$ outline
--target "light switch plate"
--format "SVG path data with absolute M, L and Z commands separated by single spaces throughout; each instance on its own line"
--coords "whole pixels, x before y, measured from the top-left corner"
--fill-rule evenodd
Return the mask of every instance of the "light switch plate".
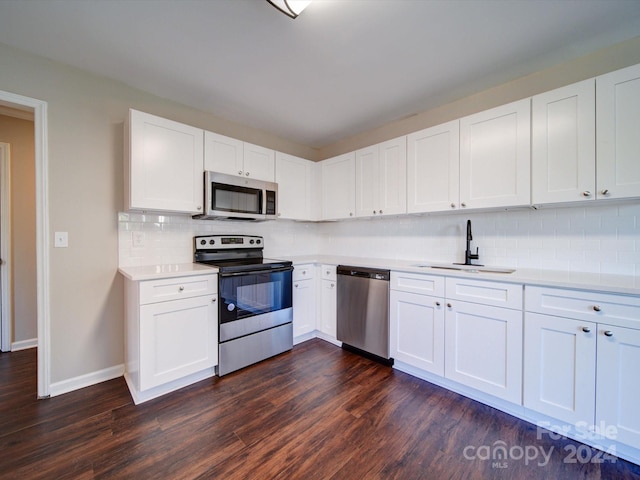
M 68 247 L 68 232 L 55 232 L 54 235 L 54 247 L 59 248 L 64 248 Z

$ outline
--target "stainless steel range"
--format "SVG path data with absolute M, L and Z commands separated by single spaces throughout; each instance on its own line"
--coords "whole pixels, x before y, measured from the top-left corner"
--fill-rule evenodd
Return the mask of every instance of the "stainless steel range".
M 219 361 L 218 374 L 222 376 L 262 360 L 291 349 L 293 345 L 292 274 L 292 261 L 268 259 L 263 257 L 264 240 L 259 236 L 236 235 L 230 236 L 210 235 L 194 237 L 194 262 L 218 267 L 219 307 Z

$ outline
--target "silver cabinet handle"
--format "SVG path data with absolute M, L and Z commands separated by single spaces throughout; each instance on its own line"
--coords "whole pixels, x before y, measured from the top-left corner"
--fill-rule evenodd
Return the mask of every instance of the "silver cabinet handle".
M 613 336 L 613 332 L 609 330 L 607 330 L 603 332 L 605 336 L 610 337 L 612 337 Z
M 306 275 L 306 270 L 303 270 L 302 273 L 304 275 Z
M 607 189 L 602 189 L 601 192 L 601 194 L 606 196 L 609 195 L 609 190 Z
M 377 213 L 374 209 L 373 212 L 374 215 Z
M 454 203 L 452 203 L 450 204 L 451 208 L 455 208 L 456 206 L 456 204 Z
M 180 286 L 179 289 L 180 292 L 184 291 L 184 286 Z
M 589 197 L 591 196 L 591 192 L 589 191 L 585 191 L 581 194 L 585 197 Z
M 353 213 L 351 212 L 350 211 L 349 216 L 353 216 Z
M 597 305 L 595 305 L 594 304 L 593 309 L 595 312 L 599 312 L 601 311 L 601 307 Z
M 329 270 L 327 270 L 326 273 L 328 275 L 330 275 L 331 271 Z
M 451 303 L 447 303 L 447 307 L 450 308 L 452 308 L 452 304 Z
M 379 210 L 379 214 L 382 214 L 384 212 L 381 210 Z
M 201 210 L 202 208 L 202 206 L 197 206 L 197 210 Z
M 589 327 L 582 327 L 582 331 L 585 333 L 590 333 L 591 331 Z
M 246 172 L 245 175 L 248 176 L 251 174 L 248 172 Z
M 298 288 L 299 286 L 300 285 L 296 283 L 294 286 L 296 287 L 294 288 Z
M 242 175 L 243 173 L 244 172 L 240 170 L 239 172 L 238 170 L 238 175 Z
M 438 307 L 442 306 L 441 305 L 441 303 L 437 301 L 436 300 L 435 305 Z
M 331 283 L 331 284 L 332 289 L 335 285 L 334 283 Z
M 462 207 L 466 207 L 466 203 L 464 202 L 462 202 L 461 205 Z
M 215 303 L 216 302 L 216 298 L 213 298 L 212 301 L 212 303 Z

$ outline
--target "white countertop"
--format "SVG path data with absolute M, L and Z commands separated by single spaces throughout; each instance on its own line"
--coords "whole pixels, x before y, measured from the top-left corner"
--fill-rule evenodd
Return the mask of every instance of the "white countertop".
M 174 277 L 213 274 L 218 273 L 218 269 L 207 265 L 192 263 L 186 263 L 182 264 L 164 264 L 144 266 L 119 267 L 119 272 L 131 281 L 153 280 Z
M 350 265 L 375 268 L 383 268 L 395 271 L 400 271 L 442 276 L 470 278 L 528 285 L 534 285 L 587 290 L 630 295 L 640 295 L 640 277 L 619 275 L 577 272 L 567 272 L 532 269 L 518 269 L 512 274 L 495 273 L 469 272 L 454 270 L 419 267 L 417 265 L 442 264 L 442 262 L 418 261 L 410 261 L 369 258 L 322 255 L 302 256 L 288 257 L 296 265 L 307 263 L 321 263 L 333 265 Z

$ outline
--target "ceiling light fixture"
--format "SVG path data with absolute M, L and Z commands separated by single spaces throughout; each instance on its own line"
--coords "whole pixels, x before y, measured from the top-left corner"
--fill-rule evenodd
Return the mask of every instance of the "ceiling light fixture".
M 312 0 L 266 0 L 270 3 L 275 7 L 287 15 L 294 19 L 310 4 Z

